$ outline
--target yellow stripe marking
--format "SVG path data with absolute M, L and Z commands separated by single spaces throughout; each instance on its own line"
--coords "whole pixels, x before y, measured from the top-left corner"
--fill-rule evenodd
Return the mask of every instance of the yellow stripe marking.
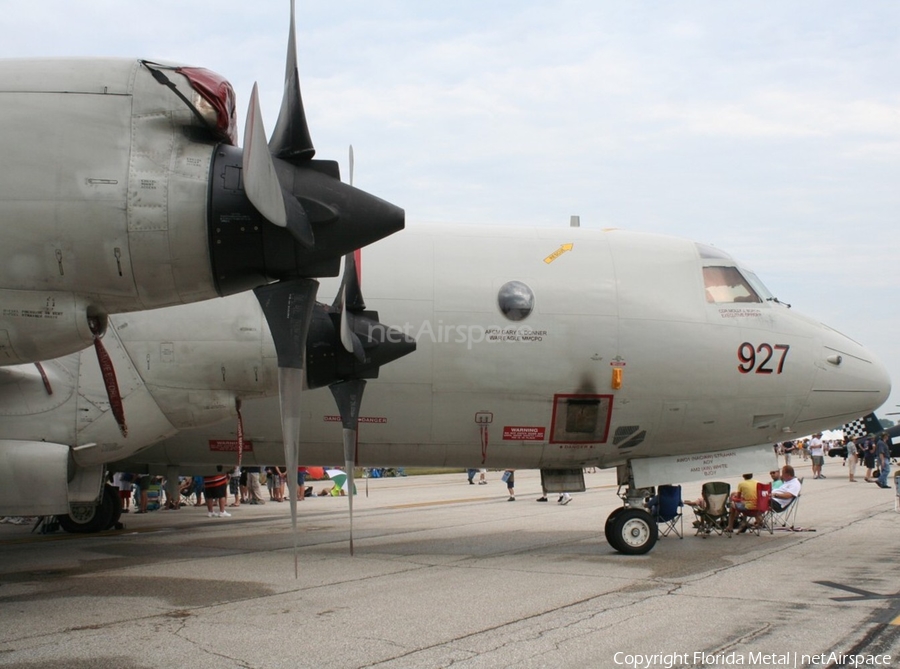
M 892 625 L 895 625 L 900 626 L 900 615 L 899 615 L 888 624 Z
M 574 243 L 567 243 L 562 245 L 555 251 L 548 256 L 543 259 L 546 264 L 550 264 L 564 253 L 570 251 L 574 248 Z

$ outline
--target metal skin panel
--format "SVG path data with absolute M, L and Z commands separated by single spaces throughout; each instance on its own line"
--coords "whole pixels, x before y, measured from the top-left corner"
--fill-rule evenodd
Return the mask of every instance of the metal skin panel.
M 5 484 L 0 487 L 0 507 L 5 515 L 19 516 L 50 515 L 68 512 L 68 493 L 66 484 L 69 459 L 69 447 L 60 444 L 36 442 L 0 440 L 0 471 L 4 472 Z
M 64 290 L 92 295 L 106 294 L 136 299 L 136 290 L 130 273 L 119 275 L 115 249 L 119 249 L 120 260 L 127 269 L 128 242 L 124 214 L 129 152 L 131 102 L 130 96 L 63 93 L 25 94 L 0 92 L 0 141 L 4 147 L 4 160 L 0 172 L 0 243 L 8 260 L 0 268 L 0 287 L 24 290 Z M 21 127 L 29 127 L 30 133 L 23 139 Z
M 192 141 L 183 130 L 197 122 L 185 105 L 134 60 L 76 60 L 71 62 L 47 61 L 0 61 L 0 139 L 5 150 L 0 176 L 0 244 L 14 261 L 0 266 L 0 286 L 21 289 L 64 289 L 90 297 L 100 307 L 113 311 L 155 307 L 214 296 L 207 249 L 206 198 L 212 143 Z M 189 90 L 186 79 L 172 72 L 171 78 L 184 90 Z
M 41 442 L 0 440 L 0 469 L 8 479 L 0 489 L 0 514 L 10 516 L 49 516 L 69 513 L 69 503 L 89 503 L 98 499 L 104 478 L 104 468 L 98 466 L 86 468 L 73 467 L 69 447 L 64 444 Z
M 139 61 L 120 59 L 0 61 L 0 144 L 5 148 L 0 173 L 0 247 L 5 253 L 0 269 L 0 289 L 64 293 L 102 313 L 132 311 L 205 299 L 216 296 L 211 274 L 206 215 L 210 161 L 215 143 L 187 130 L 199 123 L 190 111 L 170 90 L 157 83 Z M 40 333 L 5 328 L 13 349 L 28 350 L 3 364 L 50 358 L 83 348 L 85 339 L 73 330 L 67 348 L 56 332 L 54 341 L 42 342 Z M 191 92 L 186 78 L 172 72 L 170 78 L 184 91 Z
M 786 429 L 826 429 L 881 403 L 890 384 L 878 360 L 859 345 L 778 303 L 716 305 L 705 302 L 700 260 L 694 245 L 677 239 L 583 229 L 550 231 L 480 230 L 458 226 L 415 230 L 377 244 L 363 254 L 363 291 L 383 322 L 420 335 L 416 352 L 385 366 L 366 391 L 358 454 L 360 464 L 470 466 L 482 462 L 481 426 L 474 420 L 478 412 L 491 412 L 485 461 L 487 466 L 554 467 L 590 462 L 610 466 L 634 458 L 694 453 L 783 440 Z M 524 276 L 537 296 L 535 311 L 525 322 L 546 332 L 540 341 L 450 341 L 418 332 L 422 324 L 487 326 L 503 319 L 495 305 L 497 284 Z M 154 345 L 139 322 L 151 317 L 180 351 L 214 324 L 217 331 L 259 312 L 250 296 L 234 296 L 203 306 L 129 316 L 128 350 Z M 552 401 L 555 394 L 602 394 L 614 397 L 606 443 L 549 444 Z M 302 450 L 309 463 L 340 460 L 341 426 L 331 394 L 320 390 L 303 393 Z M 258 354 L 251 353 L 249 342 L 230 344 L 218 341 L 213 358 L 196 349 L 197 358 L 186 367 L 180 385 L 228 390 L 216 377 L 225 358 L 266 369 L 263 394 L 275 394 L 270 342 L 260 341 Z M 230 456 L 205 449 L 206 440 L 234 437 L 235 421 L 232 416 L 213 427 L 186 431 L 140 454 L 135 463 L 227 463 Z M 249 461 L 266 462 L 281 460 L 277 402 L 274 397 L 244 402 L 245 432 L 255 445 Z M 782 368 L 760 355 L 746 374 L 739 369 L 739 347 L 745 343 L 789 346 Z M 162 405 L 179 370 L 152 369 L 143 375 Z M 507 426 L 542 427 L 549 431 L 541 440 L 503 439 Z M 612 440 L 618 428 L 636 426 L 647 434 L 624 449 Z M 398 258 L 410 258 L 420 275 L 397 274 Z M 828 350 L 842 350 L 847 358 L 839 367 L 824 361 Z M 574 247 L 545 264 L 546 254 L 574 240 Z M 337 284 L 323 282 L 318 299 L 331 300 Z M 622 388 L 611 389 L 612 369 L 623 371 Z M 486 250 L 502 240 L 496 263 Z M 416 259 L 434 257 L 430 270 Z M 829 393 L 814 391 L 826 381 Z
M 183 320 L 158 319 L 158 312 L 126 314 L 115 317 L 117 333 L 166 417 L 181 430 L 220 421 L 234 414 L 234 398 L 236 394 L 244 398 L 277 395 L 274 349 L 261 311 L 250 293 L 239 301 L 224 299 L 213 300 L 199 312 L 188 309 L 180 310 Z

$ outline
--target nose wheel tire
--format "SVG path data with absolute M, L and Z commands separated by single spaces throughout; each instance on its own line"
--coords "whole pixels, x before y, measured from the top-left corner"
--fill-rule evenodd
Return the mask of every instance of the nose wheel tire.
M 621 508 L 613 512 L 606 521 L 605 530 L 607 541 L 618 552 L 630 555 L 637 555 L 649 552 L 654 546 L 658 538 L 658 527 L 646 510 Z

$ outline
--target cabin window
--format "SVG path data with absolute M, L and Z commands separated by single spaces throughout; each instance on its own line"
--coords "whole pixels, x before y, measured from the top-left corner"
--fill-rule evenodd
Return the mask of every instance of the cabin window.
M 730 266 L 705 266 L 703 270 L 706 300 L 710 303 L 761 303 L 762 300 L 752 286 L 736 267 Z
M 500 289 L 498 293 L 498 305 L 500 310 L 506 318 L 512 321 L 521 321 L 528 317 L 531 313 L 534 307 L 534 294 L 528 285 L 520 281 L 511 281 L 504 284 Z

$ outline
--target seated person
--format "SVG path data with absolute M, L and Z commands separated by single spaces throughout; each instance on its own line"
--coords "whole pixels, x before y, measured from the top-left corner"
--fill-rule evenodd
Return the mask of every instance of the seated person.
M 702 510 L 706 508 L 706 501 L 702 496 L 695 500 L 686 500 L 682 503 L 695 509 L 695 511 Z
M 771 485 L 773 491 L 778 489 L 783 483 L 780 470 L 775 469 L 770 472 L 770 476 L 772 480 Z
M 777 513 L 785 510 L 801 492 L 801 483 L 794 475 L 793 467 L 789 465 L 785 465 L 782 469 L 781 475 L 783 483 L 780 487 L 772 492 L 772 507 Z
M 193 481 L 192 477 L 179 477 L 179 490 L 180 494 L 185 495 L 190 495 L 193 488 Z
M 685 500 L 683 504 L 692 508 L 695 514 L 698 519 L 693 522 L 693 527 L 697 528 L 701 527 L 700 516 L 707 506 L 706 501 L 702 496 L 695 500 Z
M 739 514 L 745 511 L 755 511 L 757 502 L 757 486 L 759 482 L 754 479 L 752 473 L 743 475 L 743 480 L 738 484 L 736 493 L 732 497 L 732 504 L 729 513 L 729 521 L 726 531 L 730 533 L 733 529 L 735 521 Z M 740 531 L 746 531 L 746 525 L 744 525 Z

